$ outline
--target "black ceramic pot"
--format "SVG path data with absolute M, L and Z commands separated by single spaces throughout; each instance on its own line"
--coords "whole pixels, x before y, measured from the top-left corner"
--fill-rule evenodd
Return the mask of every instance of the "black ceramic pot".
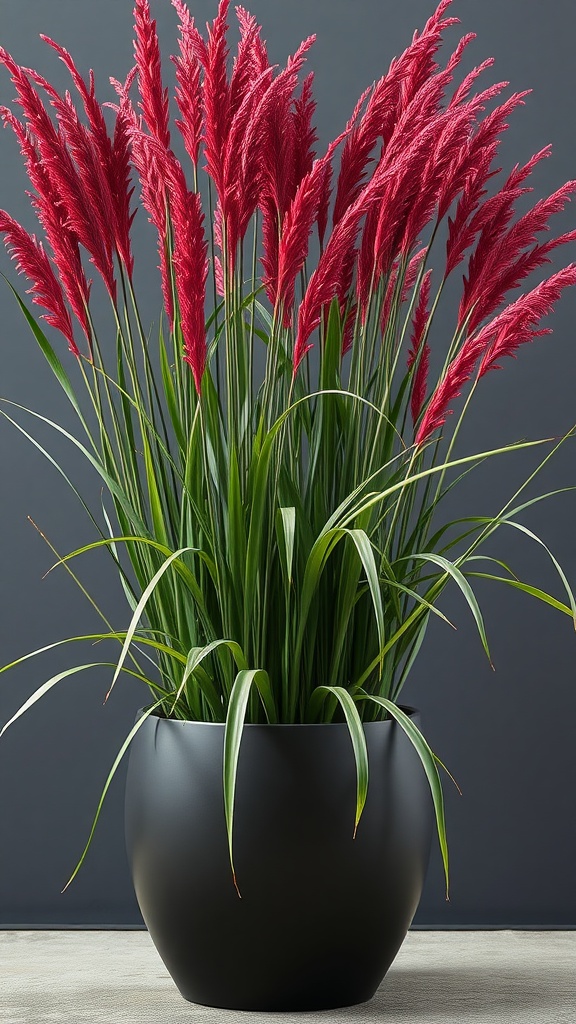
M 353 834 L 356 791 L 355 763 L 347 725 L 246 725 L 240 749 L 234 824 L 234 858 L 241 899 L 234 888 L 229 861 L 222 789 L 223 725 L 167 720 L 150 716 L 136 735 L 131 747 L 126 794 L 126 839 L 135 890 L 145 923 L 162 959 L 184 998 L 202 1004 L 240 1010 L 279 1011 L 326 1009 L 363 1002 L 372 997 L 401 946 L 419 902 L 429 853 L 432 817 L 429 787 L 418 757 L 399 726 L 390 721 L 365 724 L 370 770 L 368 797 L 355 840 Z

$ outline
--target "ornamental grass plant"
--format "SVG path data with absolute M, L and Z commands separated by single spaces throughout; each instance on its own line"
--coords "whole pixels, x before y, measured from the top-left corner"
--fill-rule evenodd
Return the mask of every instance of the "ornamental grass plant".
M 410 737 L 430 782 L 446 875 L 448 859 L 438 759 L 399 700 L 433 615 L 448 622 L 439 604 L 447 584 L 460 589 L 488 655 L 485 623 L 472 584 L 479 575 L 521 590 L 575 618 L 576 604 L 566 576 L 550 551 L 564 595 L 562 600 L 520 580 L 506 563 L 481 554 L 483 544 L 504 526 L 543 544 L 517 517 L 537 499 L 521 495 L 528 481 L 493 515 L 447 520 L 444 497 L 480 462 L 544 442 L 524 441 L 456 456 L 454 446 L 469 403 L 485 375 L 547 329 L 540 326 L 566 287 L 576 283 L 576 265 L 570 264 L 527 287 L 526 279 L 547 266 L 554 249 L 576 241 L 576 230 L 556 236 L 548 225 L 576 190 L 572 180 L 547 197 L 526 201 L 531 176 L 551 147 L 502 173 L 498 151 L 510 117 L 528 96 L 492 79 L 491 59 L 463 75 L 459 63 L 475 36 L 466 34 L 444 61 L 438 57 L 443 37 L 457 22 L 445 0 L 386 74 L 364 92 L 338 139 L 318 154 L 312 76 L 304 71 L 314 39 L 307 38 L 282 68 L 271 65 L 259 25 L 246 10 L 236 7 L 240 41 L 232 60 L 228 40 L 229 0 L 221 0 L 214 20 L 202 35 L 182 0 L 171 0 L 179 22 L 174 104 L 163 83 L 158 39 L 148 0 L 135 0 L 135 67 L 102 103 L 65 48 L 45 38 L 70 73 L 70 91 L 63 94 L 0 48 L 0 60 L 15 86 L 16 106 L 0 113 L 22 149 L 41 239 L 0 210 L 0 231 L 46 327 L 46 332 L 17 292 L 16 300 L 78 421 L 73 433 L 35 411 L 2 402 L 2 416 L 33 440 L 35 422 L 49 425 L 82 453 L 104 485 L 102 508 L 89 508 L 76 491 L 93 533 L 84 546 L 56 559 L 75 579 L 80 555 L 97 547 L 115 563 L 128 605 L 125 624 L 113 626 L 101 609 L 102 633 L 60 640 L 42 650 L 112 639 L 119 647 L 108 693 L 123 672 L 141 680 L 148 705 L 127 737 L 109 774 L 80 868 L 116 767 L 147 715 L 225 724 L 223 779 L 231 864 L 235 781 L 244 723 L 348 723 L 357 769 L 356 829 L 360 824 L 370 776 L 362 723 L 392 717 Z M 152 329 L 139 313 L 131 229 L 137 211 L 157 237 L 163 308 Z M 447 281 L 462 281 L 450 337 L 431 332 Z M 18 710 L 5 729 L 61 680 L 96 668 L 92 659 L 46 680 Z M 103 280 L 110 312 L 90 298 L 93 273 Z M 530 480 L 558 446 L 548 445 Z M 41 448 L 69 486 L 64 470 Z

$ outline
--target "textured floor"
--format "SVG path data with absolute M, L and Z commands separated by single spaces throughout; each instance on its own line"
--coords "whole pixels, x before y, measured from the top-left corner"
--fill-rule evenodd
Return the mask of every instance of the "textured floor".
M 413 1024 L 576 1024 L 576 932 L 411 932 L 380 990 L 372 1002 L 347 1009 L 296 1015 L 233 1012 L 202 1007 L 183 1001 L 170 979 L 146 932 L 0 932 L 0 1021 L 4 1024 L 175 1024 L 257 1024 L 298 1021 L 315 1022 Z

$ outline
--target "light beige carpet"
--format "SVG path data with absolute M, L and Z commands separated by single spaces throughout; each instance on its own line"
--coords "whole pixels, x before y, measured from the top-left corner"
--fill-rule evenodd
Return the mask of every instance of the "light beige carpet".
M 196 1024 L 256 1024 L 301 1021 L 311 1024 L 336 1022 L 406 1024 L 576 1024 L 576 932 L 411 932 L 375 999 L 358 1007 L 305 1014 L 277 1014 L 245 1013 L 207 1008 L 184 1002 L 173 985 L 146 932 L 14 931 L 0 933 L 0 1021 L 4 1024 Z

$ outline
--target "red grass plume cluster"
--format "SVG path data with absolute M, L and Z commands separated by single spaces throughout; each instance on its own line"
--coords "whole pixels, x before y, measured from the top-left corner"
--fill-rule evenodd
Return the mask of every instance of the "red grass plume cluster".
M 411 348 L 406 354 L 416 444 L 422 444 L 444 422 L 450 406 L 476 370 L 480 376 L 541 332 L 537 327 L 567 286 L 575 283 L 572 264 L 503 308 L 507 295 L 548 262 L 554 249 L 576 239 L 574 230 L 550 237 L 549 219 L 562 210 L 576 188 L 572 181 L 517 215 L 517 202 L 530 191 L 529 178 L 550 147 L 515 168 L 498 187 L 494 182 L 499 147 L 511 113 L 525 100 L 526 92 L 501 98 L 505 82 L 478 88 L 479 79 L 494 63 L 488 59 L 462 77 L 461 61 L 474 36 L 465 34 L 443 65 L 437 60 L 444 34 L 459 20 L 451 14 L 452 0 L 444 0 L 387 73 L 361 97 L 342 135 L 318 158 L 312 74 L 301 75 L 314 37 L 306 39 L 281 69 L 271 65 L 260 25 L 243 7 L 236 8 L 239 43 L 232 59 L 229 42 L 230 0 L 220 0 L 214 20 L 201 33 L 183 0 L 171 0 L 179 21 L 179 47 L 175 57 L 177 126 L 192 166 L 192 182 L 171 146 L 169 95 L 163 83 L 158 33 L 148 0 L 135 0 L 135 67 L 123 84 L 114 82 L 119 101 L 102 105 L 97 99 L 93 73 L 86 83 L 68 52 L 46 37 L 70 73 L 79 104 L 67 93 L 62 97 L 40 74 L 22 67 L 2 48 L 0 59 L 11 75 L 21 116 L 5 108 L 0 115 L 17 136 L 32 186 L 32 202 L 45 236 L 45 245 L 2 212 L 0 228 L 20 271 L 29 277 L 34 301 L 45 309 L 47 322 L 62 332 L 77 355 L 72 312 L 90 343 L 89 286 L 83 256 L 97 269 L 115 305 L 119 283 L 133 280 L 131 237 L 134 170 L 143 204 L 157 233 L 165 308 L 171 327 L 182 331 L 184 351 L 199 393 L 206 364 L 205 297 L 209 260 L 199 170 L 207 172 L 212 192 L 213 269 L 219 291 L 231 293 L 248 232 L 261 242 L 262 281 L 276 322 L 293 333 L 293 372 L 295 376 L 332 301 L 337 299 L 345 326 L 342 354 L 364 343 L 366 322 L 376 322 L 391 345 L 398 334 L 387 327 L 406 302 L 412 322 Z M 447 278 L 466 263 L 453 358 L 429 395 L 430 327 L 436 300 Z M 437 227 L 447 219 L 446 258 L 436 276 L 428 265 Z M 320 250 L 312 273 L 307 266 L 314 229 Z

